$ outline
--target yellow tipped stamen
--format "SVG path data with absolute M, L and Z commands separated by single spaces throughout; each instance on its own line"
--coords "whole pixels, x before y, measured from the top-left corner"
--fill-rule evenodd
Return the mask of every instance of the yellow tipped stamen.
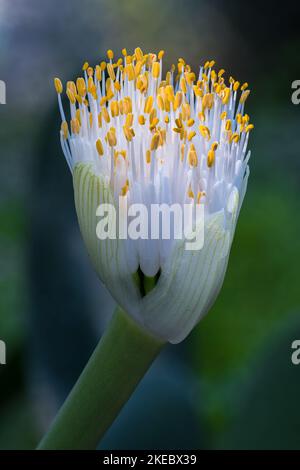
M 128 113 L 125 120 L 125 126 L 127 127 L 131 127 L 133 124 L 133 115 L 132 113 Z
M 246 81 L 241 87 L 242 92 L 243 91 L 247 89 L 245 88 L 248 88 L 248 84 Z
M 76 102 L 75 96 L 74 95 L 70 88 L 68 89 L 67 89 L 66 93 L 68 97 L 71 104 L 75 104 Z
M 116 133 L 115 128 L 111 127 L 107 133 L 107 135 L 106 135 L 109 146 L 112 147 L 116 146 L 117 142 Z
M 144 125 L 145 123 L 145 117 L 142 115 L 141 114 L 138 118 L 138 121 L 140 125 Z
M 65 140 L 67 139 L 69 134 L 68 125 L 66 121 L 63 121 L 61 124 L 61 130 L 63 133 L 64 138 Z
M 208 151 L 207 160 L 207 165 L 209 168 L 213 166 L 215 159 L 215 151 L 211 149 Z
M 146 161 L 149 165 L 151 162 L 151 152 L 152 151 L 148 150 L 146 152 Z
M 250 132 L 253 128 L 254 130 L 254 125 L 252 124 L 250 124 L 246 127 L 245 132 Z
M 114 69 L 112 64 L 110 63 L 108 63 L 107 66 L 107 70 L 108 74 L 112 81 L 116 81 L 114 80 L 116 79 Z
M 243 91 L 243 92 L 240 98 L 240 103 L 243 103 L 241 104 L 245 103 L 245 102 L 248 97 L 250 93 L 250 90 L 247 90 Z
M 54 85 L 57 93 L 60 94 L 63 92 L 63 86 L 61 80 L 58 78 L 54 78 Z
M 104 151 L 102 143 L 100 139 L 99 138 L 96 142 L 96 148 L 99 155 L 99 156 L 103 156 L 104 155 Z
M 204 139 L 209 140 L 210 140 L 210 131 L 208 127 L 203 125 L 200 125 L 199 128 L 201 134 Z
M 198 163 L 198 159 L 197 154 L 195 148 L 193 144 L 191 144 L 188 153 L 188 160 L 189 164 L 193 167 L 197 167 Z
M 154 79 L 155 77 L 155 79 L 159 78 L 160 72 L 160 63 L 158 62 L 154 62 L 152 66 L 152 75 Z
M 152 138 L 150 147 L 151 151 L 153 151 L 157 149 L 159 145 L 160 140 L 160 136 L 159 133 L 155 133 Z
M 191 131 L 188 135 L 187 137 L 188 141 L 191 141 L 196 134 L 196 132 L 195 131 Z
M 153 102 L 153 96 L 150 95 L 146 100 L 145 102 L 144 111 L 145 113 L 150 114 L 151 110 L 152 110 Z
M 114 54 L 112 50 L 110 49 L 108 50 L 107 51 L 107 56 L 109 60 L 112 60 L 114 58 Z

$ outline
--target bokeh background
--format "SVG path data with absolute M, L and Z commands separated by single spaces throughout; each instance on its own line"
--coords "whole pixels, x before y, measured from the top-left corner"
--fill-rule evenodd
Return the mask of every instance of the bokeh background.
M 65 81 L 77 75 L 85 59 L 93 64 L 103 59 L 109 47 L 118 52 L 125 46 L 129 51 L 139 45 L 144 51 L 166 49 L 166 66 L 183 57 L 194 67 L 208 59 L 215 59 L 218 66 L 242 82 L 248 81 L 252 92 L 247 103 L 247 111 L 255 125 L 250 141 L 252 151 L 250 183 L 238 224 L 227 275 L 220 296 L 210 313 L 182 345 L 166 347 L 102 442 L 101 449 L 122 449 L 294 449 L 300 448 L 300 368 L 291 363 L 292 341 L 300 338 L 300 218 L 300 107 L 291 103 L 291 82 L 300 78 L 300 46 L 299 9 L 296 2 L 286 1 L 280 10 L 273 2 L 214 0 L 64 0 L 0 0 L 0 78 L 7 84 L 7 105 L 0 105 L 0 337 L 7 344 L 7 365 L 0 367 L 0 449 L 33 449 L 72 386 L 102 333 L 114 307 L 113 301 L 98 281 L 89 263 L 77 226 L 70 175 L 58 142 L 60 122 L 52 79 L 58 75 Z

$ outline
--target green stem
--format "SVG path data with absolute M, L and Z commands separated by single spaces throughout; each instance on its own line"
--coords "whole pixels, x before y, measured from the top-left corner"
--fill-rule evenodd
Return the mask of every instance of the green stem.
M 61 409 L 48 432 L 39 444 L 38 449 L 95 449 L 99 441 L 116 417 L 135 389 L 137 385 L 148 369 L 153 361 L 160 351 L 164 343 L 151 336 L 128 317 L 121 309 L 117 309 L 107 329 L 74 387 Z

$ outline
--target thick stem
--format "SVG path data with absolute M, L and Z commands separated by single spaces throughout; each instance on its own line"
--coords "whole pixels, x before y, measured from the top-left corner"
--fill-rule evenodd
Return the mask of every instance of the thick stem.
M 107 329 L 82 373 L 58 414 L 51 427 L 39 445 L 37 449 L 95 449 L 99 441 L 116 417 L 135 389 L 137 385 L 146 372 L 164 344 L 150 335 L 135 323 L 121 310 L 117 309 Z

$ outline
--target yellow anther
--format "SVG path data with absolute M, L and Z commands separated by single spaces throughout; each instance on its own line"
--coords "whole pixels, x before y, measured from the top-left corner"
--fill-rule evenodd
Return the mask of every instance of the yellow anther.
M 117 117 L 119 114 L 119 105 L 117 100 L 112 100 L 110 103 L 110 109 L 112 117 Z
M 101 98 L 100 102 L 100 106 L 103 106 L 107 101 L 107 97 L 105 96 Z
M 155 108 L 152 108 L 152 109 L 149 115 L 149 122 L 150 122 L 157 116 L 157 112 Z
M 143 57 L 143 53 L 140 47 L 137 47 L 134 52 L 135 52 L 136 59 L 139 61 L 142 61 Z
M 77 118 L 75 118 L 71 120 L 71 128 L 73 133 L 75 134 L 79 134 L 80 128 L 80 124 Z
M 131 63 L 127 65 L 126 64 L 125 71 L 126 75 L 127 73 L 128 79 L 129 81 L 133 81 L 135 78 L 135 72 L 134 67 L 132 63 Z
M 199 130 L 203 138 L 207 140 L 210 140 L 210 131 L 208 127 L 203 125 L 200 125 L 199 128 Z
M 184 77 L 183 76 L 180 80 L 180 88 L 185 95 L 187 92 L 187 88 L 186 81 Z
M 101 81 L 102 77 L 102 73 L 101 68 L 99 65 L 96 65 L 95 70 L 96 79 L 99 81 Z
M 138 120 L 138 121 L 140 125 L 144 125 L 145 123 L 145 119 L 144 115 L 139 115 Z
M 208 167 L 212 167 L 214 163 L 215 159 L 215 151 L 211 149 L 208 151 L 207 160 L 207 165 Z
M 233 90 L 236 91 L 237 91 L 240 85 L 240 82 L 236 81 L 233 86 Z
M 186 82 L 191 86 L 193 85 L 193 83 L 196 79 L 195 73 L 193 72 L 187 72 L 189 73 L 185 73 Z
M 169 117 L 167 114 L 164 119 L 164 120 L 167 125 L 170 121 Z
M 115 81 L 114 86 L 115 90 L 120 91 L 121 90 L 121 86 L 119 82 L 120 81 Z
M 78 121 L 81 126 L 81 113 L 80 109 L 77 109 L 75 114 Z
M 160 139 L 160 135 L 157 131 L 153 136 L 152 138 L 150 147 L 151 151 L 153 151 L 157 149 L 159 145 Z
M 217 80 L 217 75 L 214 69 L 213 71 L 212 69 L 211 74 L 211 81 L 214 82 Z
M 213 60 L 212 59 L 209 63 L 209 68 L 211 68 L 215 65 L 215 61 Z
M 211 146 L 211 150 L 215 151 L 218 147 L 218 142 L 213 142 Z
M 227 112 L 225 111 L 223 111 L 220 116 L 221 121 L 222 120 L 226 119 L 227 115 Z
M 144 112 L 149 114 L 151 112 L 153 104 L 153 96 L 149 95 L 151 96 L 148 96 L 145 102 L 144 111 Z
M 106 107 L 104 105 L 101 109 L 101 112 L 102 116 L 106 123 L 109 123 L 110 121 L 110 117 Z
M 63 136 L 65 140 L 67 139 L 69 134 L 68 125 L 66 121 L 63 121 L 61 124 L 61 130 L 63 134 Z
M 104 154 L 103 146 L 101 141 L 99 138 L 96 142 L 96 148 L 99 155 L 99 156 L 103 156 Z
M 107 66 L 107 70 L 108 74 L 112 81 L 116 81 L 114 80 L 116 79 L 114 69 L 111 63 L 108 63 Z
M 231 131 L 232 127 L 232 124 L 230 119 L 228 119 L 225 124 L 225 130 L 227 131 Z
M 247 114 L 245 114 L 242 119 L 243 119 L 243 121 L 244 123 L 248 123 L 250 119 L 249 115 Z
M 85 80 L 81 77 L 79 77 L 76 82 L 77 90 L 78 90 L 78 94 L 83 98 L 85 97 L 86 93 L 86 87 Z
M 121 190 L 121 194 L 122 196 L 126 196 L 127 193 L 129 189 L 129 182 L 127 178 L 125 185 L 124 183 L 124 185 Z
M 197 97 L 203 97 L 203 90 L 197 86 L 195 85 L 193 85 L 193 89 L 194 93 Z
M 108 89 L 106 97 L 108 101 L 113 97 L 114 97 L 114 93 L 111 88 L 109 89 Z
M 245 132 L 247 132 L 251 131 L 254 127 L 254 125 L 252 124 L 250 124 L 246 127 Z
M 202 99 L 202 107 L 204 111 L 206 108 L 211 109 L 213 105 L 214 99 L 214 97 L 212 93 L 208 93 L 204 95 Z
M 133 129 L 126 126 L 123 126 L 123 131 L 126 138 L 128 142 L 132 141 L 132 140 L 135 135 L 134 131 Z
M 150 122 L 150 130 L 151 130 L 155 129 L 158 123 L 159 123 L 159 119 L 156 117 L 154 117 Z
M 183 130 L 182 128 L 173 128 L 173 131 L 179 134 L 181 134 Z
M 196 132 L 194 131 L 190 131 L 192 132 L 189 132 L 187 137 L 188 141 L 191 141 L 193 138 L 194 136 L 195 138 Z
M 152 66 L 152 75 L 154 79 L 155 77 L 155 79 L 159 78 L 160 72 L 160 63 L 158 62 L 154 62 Z
M 220 79 L 225 72 L 224 68 L 223 70 L 222 68 L 218 73 L 218 76 Z
M 102 71 L 105 71 L 107 65 L 105 61 L 103 61 L 100 63 L 100 67 Z
M 181 105 L 183 100 L 183 96 L 182 92 L 178 91 L 175 96 L 174 103 L 173 108 L 174 106 L 174 111 L 176 111 Z
M 193 144 L 191 144 L 188 153 L 188 160 L 189 164 L 193 167 L 197 167 L 198 163 L 198 159 L 197 154 L 195 148 Z
M 76 100 L 74 95 L 70 88 L 68 89 L 67 89 L 66 93 L 69 99 L 72 104 L 75 104 Z
M 128 115 L 127 114 L 132 112 L 132 103 L 131 98 L 127 96 L 128 97 L 124 97 L 123 102 L 123 110 L 124 114 Z
M 206 61 L 203 68 L 205 69 L 209 68 L 210 61 Z
M 126 48 L 123 48 L 122 51 L 121 50 L 123 56 L 126 57 L 127 56 L 127 52 Z
M 128 113 L 125 120 L 125 126 L 127 127 L 131 127 L 133 123 L 133 115 L 132 113 Z
M 164 101 L 161 95 L 157 95 L 157 105 L 160 110 L 164 110 Z
M 61 94 L 63 90 L 63 86 L 61 80 L 58 78 L 54 78 L 54 85 L 57 93 L 60 94 Z
M 92 67 L 88 67 L 87 70 L 87 75 L 90 76 L 88 77 L 93 76 L 94 70 Z
M 187 124 L 188 128 L 189 127 L 193 126 L 195 122 L 194 119 L 188 119 Z
M 134 67 L 135 76 L 137 77 L 139 76 L 143 65 L 142 61 L 138 61 Z
M 164 56 L 165 52 L 164 50 L 160 50 L 158 54 L 158 59 L 161 60 L 162 60 L 163 56 Z
M 224 89 L 222 93 L 222 104 L 228 104 L 230 96 L 231 91 L 228 87 Z
M 87 61 L 83 64 L 82 69 L 84 71 L 86 71 L 88 69 L 89 65 L 89 63 Z
M 110 147 L 112 147 L 116 146 L 117 142 L 116 134 L 115 129 L 116 128 L 111 127 L 107 133 L 107 140 Z
M 242 92 L 243 91 L 247 89 L 245 88 L 248 88 L 248 84 L 246 81 L 241 87 Z
M 243 92 L 240 98 L 240 103 L 243 103 L 241 104 L 245 103 L 245 102 L 248 97 L 250 93 L 250 90 L 247 90 L 243 91 Z
M 240 139 L 240 137 L 238 133 L 236 132 L 234 133 L 233 133 L 231 137 L 231 141 L 236 142 L 234 143 L 238 143 Z
M 114 58 L 114 54 L 112 50 L 110 49 L 108 50 L 107 51 L 107 56 L 109 60 L 112 60 Z
M 185 144 L 183 144 L 185 143 L 181 144 L 180 151 L 180 158 L 182 162 L 184 160 L 185 148 Z
M 180 118 L 176 118 L 178 119 L 175 119 L 175 122 L 178 128 L 182 128 L 183 127 L 182 120 Z

